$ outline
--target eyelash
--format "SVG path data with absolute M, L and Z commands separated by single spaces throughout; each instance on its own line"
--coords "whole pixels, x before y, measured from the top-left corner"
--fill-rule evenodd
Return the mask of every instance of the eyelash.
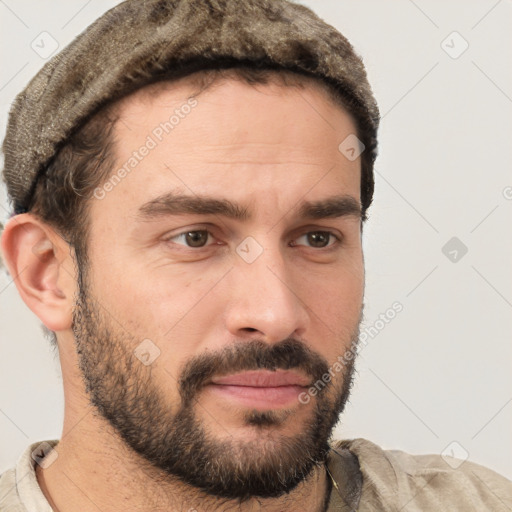
M 308 247 L 312 249 L 316 249 L 319 251 L 327 251 L 337 246 L 341 243 L 342 239 L 335 232 L 328 230 L 313 230 L 303 233 L 299 238 L 306 235 L 314 233 L 320 233 L 329 235 L 335 239 L 335 243 L 332 244 L 325 247 L 316 248 L 314 247 Z M 165 239 L 164 238 L 164 242 L 171 244 L 175 244 L 170 240 L 192 233 L 205 232 L 213 237 L 213 233 L 209 230 L 205 229 L 190 229 L 174 235 Z M 202 249 L 206 249 L 210 246 L 192 247 L 184 245 L 183 247 L 197 251 L 199 251 Z

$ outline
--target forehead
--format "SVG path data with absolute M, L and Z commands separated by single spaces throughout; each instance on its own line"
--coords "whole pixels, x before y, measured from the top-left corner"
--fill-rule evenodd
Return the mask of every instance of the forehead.
M 339 151 L 339 145 L 350 135 L 356 134 L 356 127 L 352 117 L 340 106 L 334 103 L 322 84 L 306 77 L 301 88 L 274 82 L 252 85 L 238 79 L 221 79 L 197 95 L 197 82 L 188 77 L 173 82 L 152 84 L 123 99 L 119 104 L 117 121 L 114 132 L 115 167 L 113 178 L 119 169 L 123 178 L 117 181 L 101 206 L 103 210 L 108 201 L 118 201 L 118 207 L 131 214 L 142 204 L 167 192 L 176 191 L 242 200 L 244 195 L 251 194 L 253 201 L 274 194 L 277 207 L 297 195 L 302 196 L 313 187 L 312 194 L 330 195 L 349 192 L 359 202 L 360 159 L 349 160 Z
M 261 106 L 271 106 L 283 115 L 294 112 L 305 114 L 304 121 L 309 122 L 311 117 L 315 116 L 334 131 L 344 129 L 338 122 L 342 118 L 342 124 L 351 123 L 351 132 L 357 132 L 355 119 L 339 101 L 334 99 L 334 93 L 326 83 L 316 78 L 285 70 L 261 70 L 253 75 L 254 70 L 225 69 L 200 71 L 175 80 L 164 80 L 145 86 L 118 102 L 117 109 L 121 118 L 118 128 L 126 136 L 122 129 L 126 125 L 125 121 L 152 111 L 174 106 L 179 109 L 191 96 L 200 103 L 203 114 L 213 116 L 221 114 L 217 106 L 221 105 L 222 110 L 230 115 L 221 115 L 218 120 L 222 128 L 229 124 L 243 125 L 247 119 L 246 115 L 258 113 L 250 120 L 265 123 L 272 112 L 258 110 Z M 313 122 L 309 131 L 318 133 L 318 126 Z

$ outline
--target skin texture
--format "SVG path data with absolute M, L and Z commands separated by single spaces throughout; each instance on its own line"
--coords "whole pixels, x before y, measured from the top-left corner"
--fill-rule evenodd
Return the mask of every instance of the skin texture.
M 77 270 L 73 251 L 53 229 L 29 213 L 10 218 L 2 238 L 2 251 L 23 300 L 47 327 L 57 332 L 65 395 L 65 419 L 56 462 L 36 474 L 44 493 L 55 510 L 167 510 L 322 510 L 328 479 L 322 465 L 326 443 L 348 397 L 353 368 L 350 364 L 335 373 L 325 389 L 306 403 L 295 400 L 285 406 L 248 405 L 214 392 L 207 379 L 245 369 L 292 369 L 313 383 L 344 354 L 357 339 L 363 304 L 364 274 L 360 219 L 356 215 L 312 220 L 297 218 L 297 207 L 302 200 L 315 201 L 344 193 L 360 204 L 360 159 L 348 160 L 337 148 L 347 136 L 356 132 L 352 117 L 331 102 L 321 87 L 307 81 L 305 90 L 274 84 L 251 86 L 235 80 L 225 80 L 199 95 L 196 106 L 127 175 L 100 199 L 91 199 L 91 230 L 88 245 L 89 268 Z M 120 167 L 145 143 L 149 134 L 187 101 L 192 89 L 185 78 L 168 87 L 150 86 L 122 100 L 115 131 L 117 163 Z M 243 204 L 253 215 L 245 222 L 217 215 L 190 214 L 138 220 L 138 207 L 162 193 L 172 191 L 197 196 L 223 198 Z M 134 355 L 143 340 L 151 340 L 150 352 L 158 348 L 159 356 L 146 366 Z M 251 236 L 262 253 L 249 264 L 237 250 Z M 329 230 L 342 239 L 321 238 Z M 178 448 L 184 455 L 170 460 Z

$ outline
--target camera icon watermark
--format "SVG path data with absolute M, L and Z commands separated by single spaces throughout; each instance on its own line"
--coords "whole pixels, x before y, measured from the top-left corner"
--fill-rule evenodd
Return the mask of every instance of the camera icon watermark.
M 160 350 L 152 340 L 148 339 L 144 339 L 136 348 L 134 351 L 134 355 L 146 366 L 150 365 L 160 356 L 161 352 Z
M 468 459 L 469 455 L 468 451 L 459 443 L 457 441 L 453 441 L 441 452 L 441 456 L 448 466 L 449 465 L 452 469 L 456 469 L 459 467 Z
M 263 248 L 252 236 L 247 237 L 237 246 L 236 251 L 239 256 L 245 261 L 250 264 L 256 260 L 263 252 Z
M 59 44 L 55 38 L 49 33 L 43 30 L 31 43 L 32 50 L 36 53 L 43 59 L 48 59 L 59 48 Z
M 58 453 L 48 442 L 44 441 L 38 445 L 36 449 L 32 451 L 31 456 L 34 461 L 41 467 L 45 469 L 55 462 L 58 457 Z
M 468 251 L 468 247 L 458 238 L 454 236 L 443 246 L 441 250 L 444 255 L 453 263 L 457 263 L 466 255 Z
M 354 161 L 362 154 L 365 149 L 364 143 L 354 134 L 350 134 L 339 144 L 338 149 L 349 161 Z
M 441 47 L 449 57 L 453 59 L 457 59 L 468 49 L 469 45 L 468 41 L 457 31 L 452 31 L 441 43 Z

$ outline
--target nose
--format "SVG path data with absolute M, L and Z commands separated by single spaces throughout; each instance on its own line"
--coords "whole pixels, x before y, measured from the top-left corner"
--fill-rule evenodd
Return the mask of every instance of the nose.
M 300 280 L 294 279 L 293 275 L 298 276 L 298 269 L 294 275 L 293 270 L 283 257 L 279 249 L 272 250 L 266 249 L 253 263 L 248 263 L 241 258 L 236 259 L 235 267 L 229 274 L 229 283 L 230 299 L 225 310 L 225 320 L 228 331 L 238 339 L 249 339 L 256 338 L 268 343 L 275 343 L 290 337 L 297 338 L 302 338 L 308 327 L 310 318 L 303 294 L 299 288 Z

